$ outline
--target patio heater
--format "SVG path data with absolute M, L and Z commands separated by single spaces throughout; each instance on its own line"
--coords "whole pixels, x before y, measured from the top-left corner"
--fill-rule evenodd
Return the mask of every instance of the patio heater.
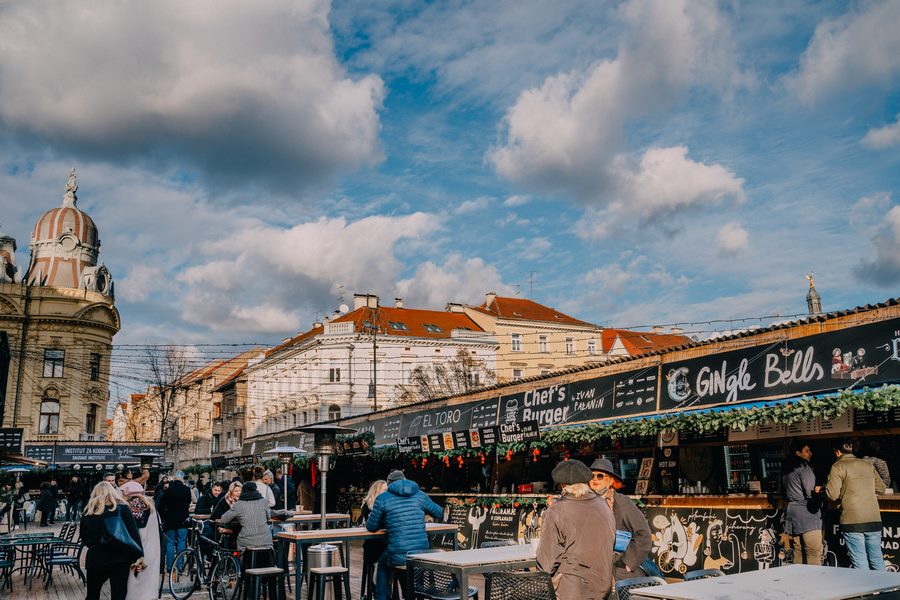
M 315 425 L 297 428 L 297 431 L 314 434 L 314 449 L 318 456 L 318 466 L 321 476 L 321 500 L 320 504 L 321 522 L 321 528 L 323 532 L 327 529 L 326 508 L 326 491 L 327 473 L 329 469 L 330 455 L 336 452 L 336 435 L 356 433 L 356 429 L 349 428 L 336 425 L 319 424 Z
M 157 455 L 153 453 L 143 452 L 145 453 L 137 453 L 130 456 L 131 458 L 138 459 L 140 463 L 140 468 L 149 470 L 152 466 L 154 461 L 157 457 Z
M 284 511 L 288 512 L 288 506 L 287 479 L 289 476 L 289 466 L 295 454 L 307 453 L 305 450 L 293 446 L 285 445 L 274 448 L 263 453 L 277 456 L 282 466 L 283 479 L 282 484 L 286 488 L 282 491 L 284 499 Z

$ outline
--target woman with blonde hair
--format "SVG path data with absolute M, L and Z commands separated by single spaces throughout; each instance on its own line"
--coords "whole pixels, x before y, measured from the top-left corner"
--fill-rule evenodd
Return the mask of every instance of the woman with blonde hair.
M 379 539 L 364 540 L 363 549 L 364 576 L 361 580 L 360 598 L 364 600 L 372 598 L 374 594 L 374 580 L 375 566 L 384 551 L 386 546 L 384 541 Z M 376 480 L 371 485 L 361 507 L 361 519 L 363 523 L 368 519 L 376 498 L 387 490 L 387 482 L 383 480 Z
M 228 491 L 220 495 L 221 496 L 218 503 L 211 514 L 210 521 L 218 522 L 224 514 L 230 510 L 239 499 L 242 491 L 243 483 L 236 481 L 230 484 Z M 237 523 L 233 523 L 227 528 L 219 528 L 219 532 L 223 535 L 222 544 L 227 547 L 235 547 L 234 543 L 241 526 Z
M 110 580 L 110 600 L 125 600 L 127 594 L 128 579 L 132 564 L 138 565 L 143 556 L 143 550 L 139 531 L 129 506 L 120 493 L 111 483 L 103 481 L 95 486 L 87 503 L 81 523 L 81 536 L 83 542 L 88 549 L 85 561 L 87 588 L 86 600 L 98 600 L 104 583 Z M 111 531 L 120 535 L 111 535 Z
M 130 480 L 118 489 L 124 495 L 139 530 L 141 543 L 144 550 L 144 562 L 136 568 L 134 577 L 128 579 L 128 591 L 126 600 L 153 600 L 158 597 L 160 564 L 161 560 L 160 522 L 159 517 L 152 500 L 144 495 L 143 486 L 136 480 Z

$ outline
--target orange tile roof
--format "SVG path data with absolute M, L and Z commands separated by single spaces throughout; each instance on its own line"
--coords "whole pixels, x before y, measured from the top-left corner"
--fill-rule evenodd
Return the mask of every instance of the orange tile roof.
M 666 348 L 681 346 L 692 343 L 689 337 L 677 334 L 662 334 L 621 329 L 604 329 L 602 335 L 603 352 L 608 353 L 617 338 L 621 341 L 629 355 L 633 356 Z
M 308 339 L 324 332 L 323 324 L 317 323 L 309 330 L 299 334 L 270 349 L 266 350 L 265 357 L 267 358 L 287 348 L 298 345 Z
M 217 375 L 223 375 L 227 378 L 230 378 L 236 370 L 242 371 L 247 365 L 251 357 L 259 352 L 259 347 L 237 355 L 231 358 L 219 361 L 215 361 L 189 374 L 182 380 L 181 384 L 185 385 Z
M 496 296 L 489 307 L 486 302 L 477 307 L 470 308 L 491 316 L 507 319 L 514 319 L 593 327 L 599 327 L 590 323 L 576 319 L 553 308 L 538 303 L 528 299 Z
M 354 331 L 363 332 L 367 329 L 366 322 L 373 323 L 377 318 L 378 334 L 402 337 L 435 338 L 450 338 L 452 329 L 463 329 L 478 332 L 484 331 L 471 318 L 463 313 L 391 307 L 380 307 L 376 310 L 368 307 L 362 307 L 337 318 L 333 322 L 354 322 Z

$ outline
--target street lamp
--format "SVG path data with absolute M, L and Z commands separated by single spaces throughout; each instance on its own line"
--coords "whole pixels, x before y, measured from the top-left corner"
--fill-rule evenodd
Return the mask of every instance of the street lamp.
M 314 449 L 318 456 L 318 468 L 321 474 L 321 502 L 320 506 L 321 520 L 321 528 L 324 533 L 326 529 L 326 484 L 329 465 L 330 455 L 336 452 L 336 435 L 356 433 L 355 429 L 335 425 L 320 424 L 316 425 L 298 428 L 297 431 L 304 433 L 312 433 L 314 437 Z
M 284 498 L 284 511 L 288 512 L 288 504 L 287 479 L 289 475 L 288 465 L 292 462 L 293 455 L 307 452 L 302 449 L 289 445 L 287 446 L 279 446 L 273 449 L 264 452 L 264 454 L 276 454 L 283 467 L 283 477 L 282 484 L 284 488 L 282 491 Z

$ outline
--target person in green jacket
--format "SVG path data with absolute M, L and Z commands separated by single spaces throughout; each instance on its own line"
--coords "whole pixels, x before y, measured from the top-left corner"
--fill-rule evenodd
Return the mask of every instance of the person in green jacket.
M 852 440 L 836 440 L 834 447 L 834 453 L 837 458 L 828 476 L 825 490 L 829 500 L 840 502 L 840 528 L 853 568 L 885 571 L 881 544 L 882 528 L 880 509 L 876 494 L 884 494 L 886 487 L 872 464 L 853 455 Z

